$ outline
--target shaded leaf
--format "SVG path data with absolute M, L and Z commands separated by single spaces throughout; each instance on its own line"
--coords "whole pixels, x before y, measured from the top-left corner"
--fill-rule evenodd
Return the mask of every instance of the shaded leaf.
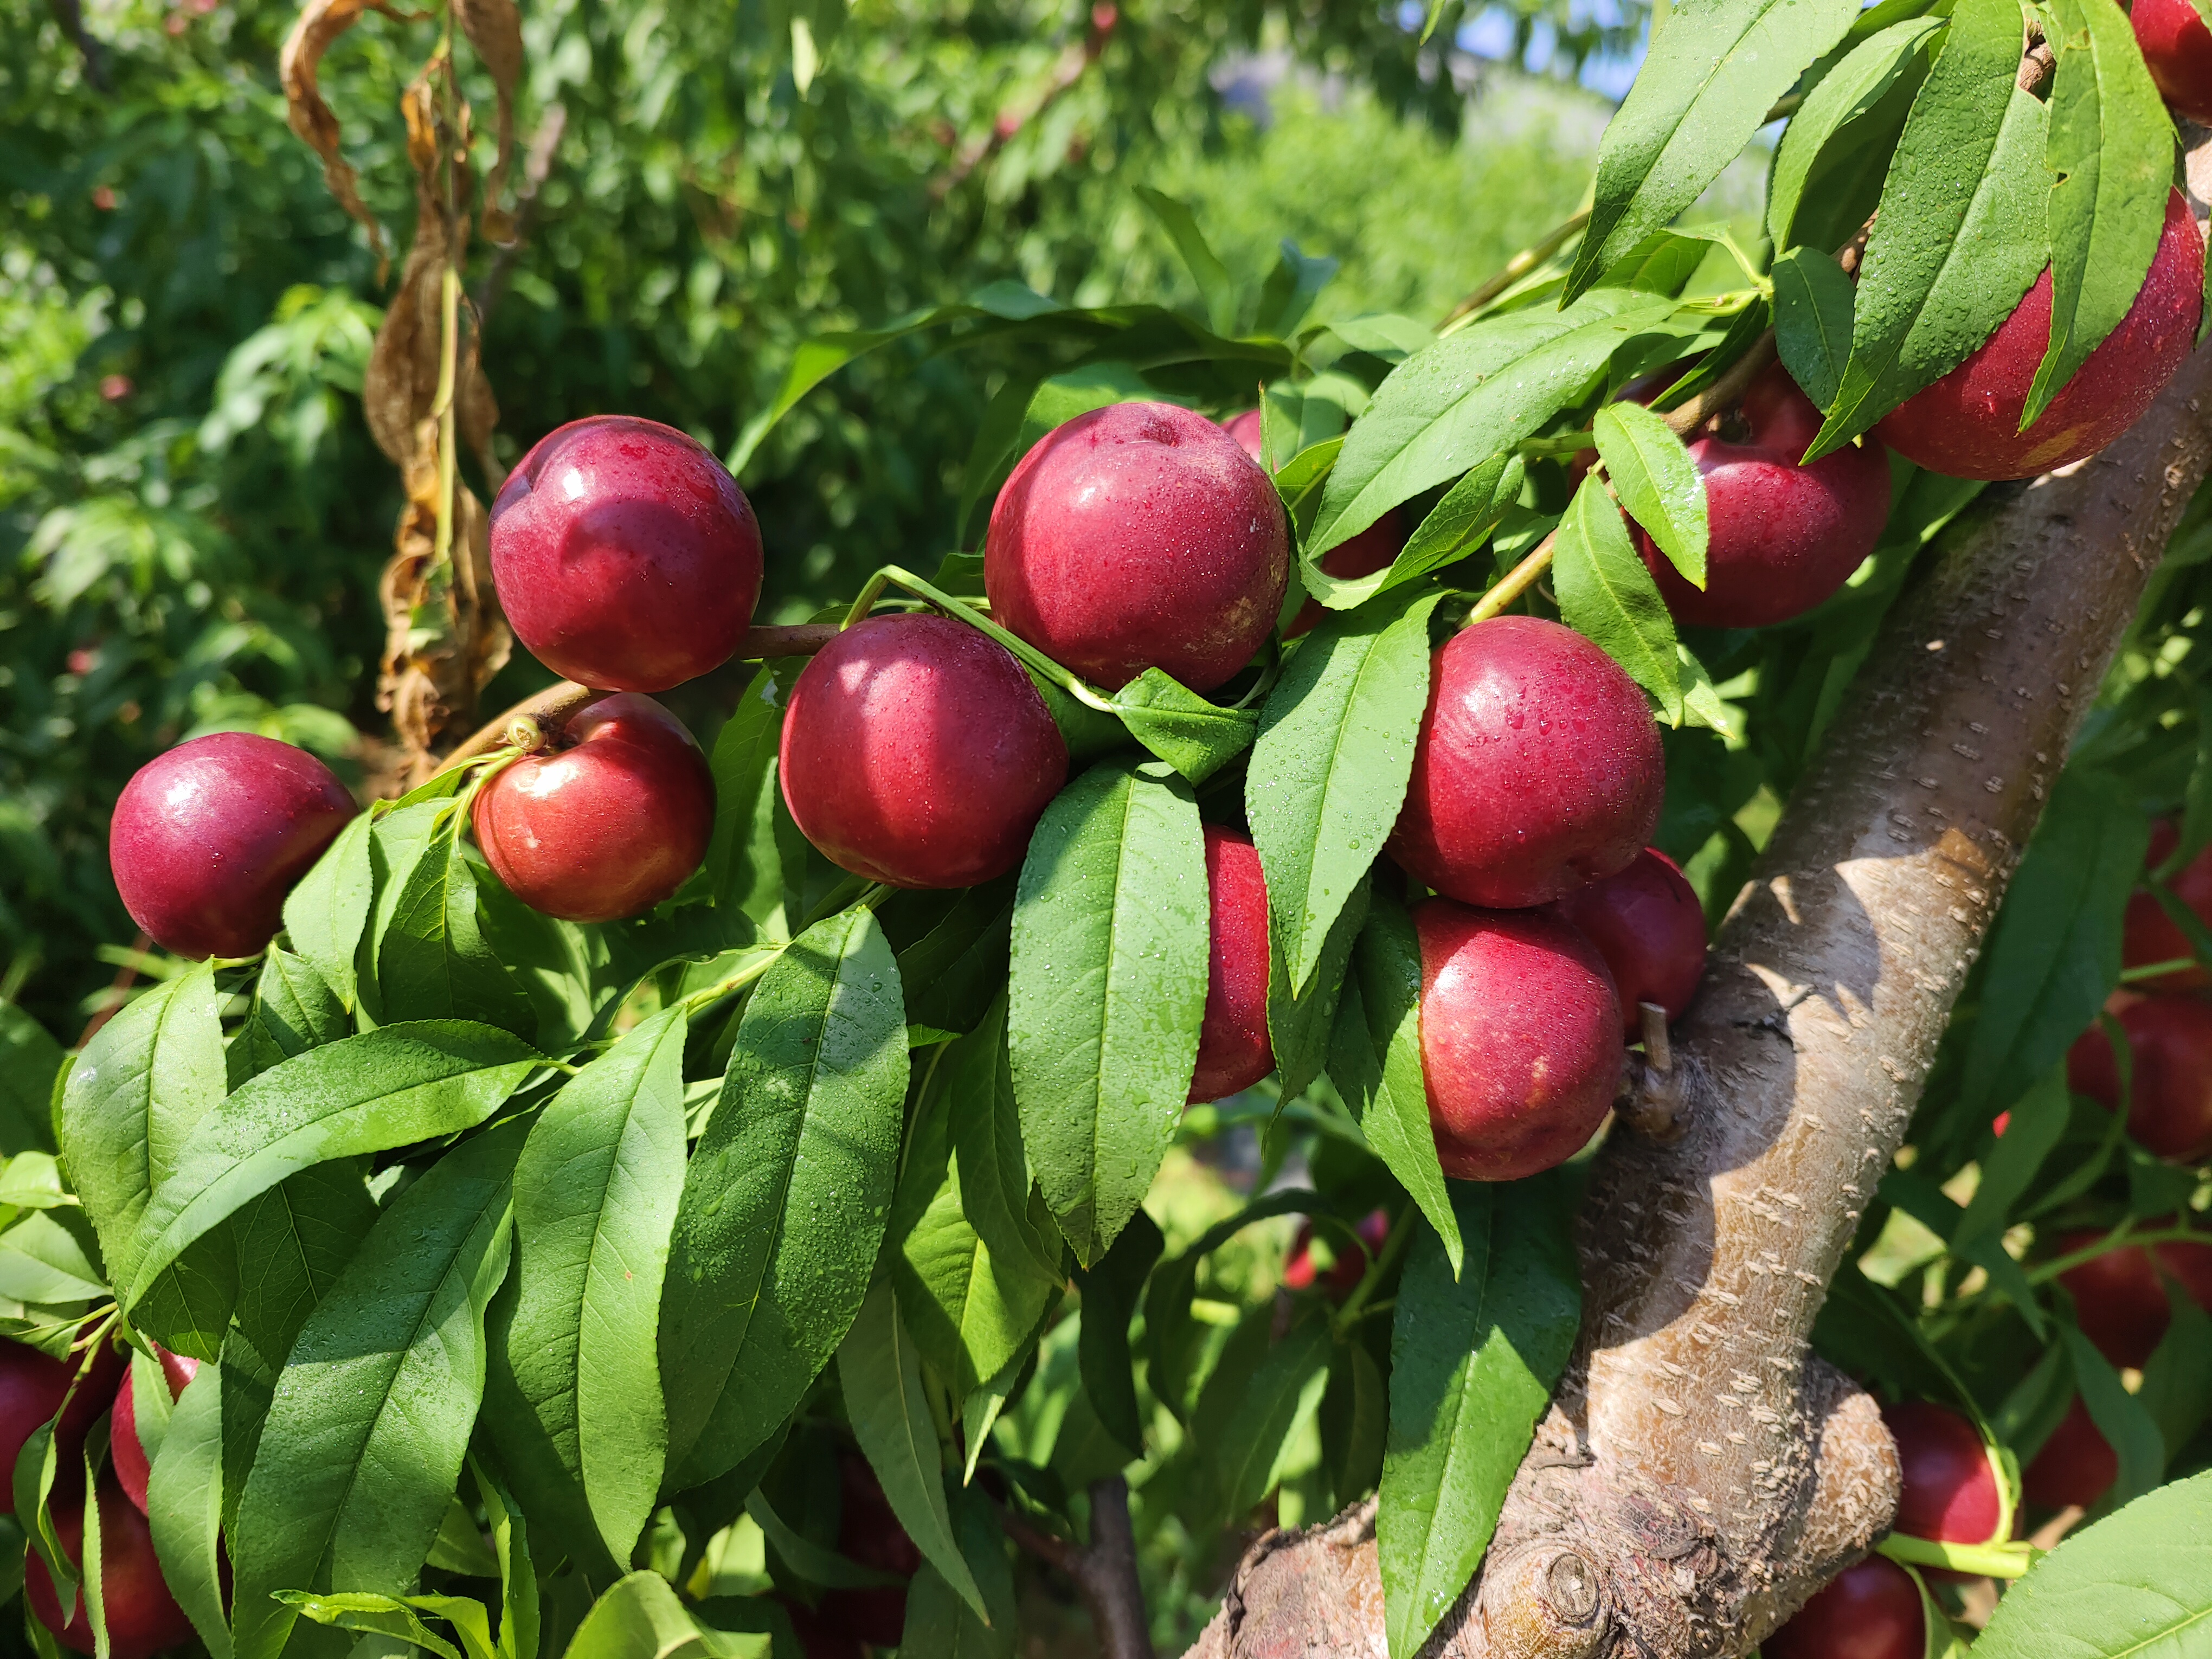
M 1942 19 L 1925 15 L 1909 17 L 1881 28 L 1855 46 L 1813 88 L 1791 119 L 1777 149 L 1771 177 L 1766 216 L 1767 233 L 1778 249 L 1791 248 L 1793 226 L 1818 162 L 1832 143 L 1856 145 L 1869 142 L 1870 135 L 1845 131 L 1873 112 L 1900 81 L 1925 69 L 1921 61 L 1932 40 L 1942 28 Z M 1826 401 L 1807 387 L 1817 404 Z M 1778 289 L 1780 259 L 1776 272 Z
M 1674 724 L 1680 726 L 1683 710 L 1674 623 L 1654 579 L 1635 550 L 1619 510 L 1599 479 L 1585 477 L 1557 529 L 1552 574 L 1563 621 L 1601 646 L 1636 682 L 1656 698 Z
M 1661 417 L 1637 403 L 1618 401 L 1601 405 L 1594 420 L 1594 440 L 1620 502 L 1688 582 L 1702 590 L 1705 584 L 1708 530 L 1705 484 L 1684 444 Z

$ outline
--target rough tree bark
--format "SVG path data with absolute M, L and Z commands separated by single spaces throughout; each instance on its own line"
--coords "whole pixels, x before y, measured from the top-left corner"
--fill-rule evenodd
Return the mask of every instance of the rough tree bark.
M 1674 1033 L 1674 1070 L 1638 1085 L 1675 1123 L 1671 1142 L 1617 1132 L 1601 1155 L 1583 1216 L 1584 1328 L 1566 1377 L 1510 1489 L 1486 1565 L 1425 1650 L 1431 1659 L 1718 1659 L 1747 1652 L 1887 1529 L 1896 1498 L 1895 1452 L 1869 1397 L 1809 1352 L 1807 1337 L 1827 1285 L 1905 1129 L 1960 987 L 2151 570 L 2212 459 L 2212 346 L 2197 352 L 2143 420 L 2106 453 L 2064 474 L 1992 489 L 1929 551 L 1858 678 L 1859 696 L 1836 724 L 1719 933 L 1699 999 Z M 1386 1650 L 1372 1501 L 1304 1534 L 1273 1534 L 1255 1545 L 1189 1659 L 1381 1659 Z M 2207 149 L 2191 155 L 2191 193 L 2205 197 Z

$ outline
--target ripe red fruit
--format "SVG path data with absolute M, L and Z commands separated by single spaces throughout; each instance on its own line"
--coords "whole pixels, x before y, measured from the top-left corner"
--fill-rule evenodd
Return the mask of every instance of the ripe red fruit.
M 471 816 L 477 840 L 494 871 L 515 896 L 544 914 L 570 921 L 598 923 L 636 915 L 672 895 L 698 866 L 708 845 L 714 811 L 714 789 L 707 762 L 688 730 L 659 704 L 642 696 L 622 692 L 591 702 L 568 720 L 554 751 L 524 757 L 495 776 L 476 797 Z
M 17 1342 L 0 1338 L 0 1514 L 14 1514 L 13 1473 L 23 1445 L 36 1429 L 53 1419 L 62 1405 L 76 1368 L 74 1359 L 66 1364 Z M 64 1483 L 74 1474 L 81 1485 L 82 1449 L 88 1431 L 110 1402 L 122 1361 L 111 1345 L 104 1342 L 89 1373 L 76 1394 L 57 1430 L 58 1467 Z
M 348 790 L 320 760 L 292 745 L 250 733 L 220 732 L 181 744 L 140 768 L 117 800 L 108 840 L 112 871 L 125 908 L 150 939 L 180 957 L 252 957 L 263 950 L 279 928 L 284 897 L 358 810 Z
M 1903 1484 L 1893 1528 L 1898 1533 L 1938 1541 L 1982 1544 L 1996 1539 L 2002 1517 L 2002 1495 L 1997 1474 L 1977 1426 L 1961 1413 L 1924 1401 L 1908 1401 L 1884 1407 L 1882 1416 L 1896 1444 Z
M 1996 480 L 2029 477 L 2082 459 L 2105 447 L 2139 418 L 2191 349 L 2201 309 L 2205 245 L 2179 191 L 2168 198 L 2164 229 L 2144 284 L 2125 318 L 2092 354 L 2026 433 L 2017 430 L 2033 381 L 2050 339 L 2053 283 L 2048 267 L 1994 334 L 1956 368 L 1883 418 L 1874 434 L 1914 463 L 1956 477 Z
M 2187 994 L 2161 994 L 2136 1000 L 2117 1013 L 2132 1054 L 2131 1101 L 2127 1128 L 2135 1139 L 2156 1156 L 2184 1163 L 2196 1163 L 2212 1152 L 2212 1006 Z M 2113 1110 L 2119 1099 L 2118 1073 L 2111 1046 L 2100 1025 L 2092 1025 L 2073 1046 L 2067 1059 L 2069 1086 Z
M 1599 647 L 1559 623 L 1528 617 L 1498 617 L 1464 629 L 1433 654 L 1429 701 L 1419 730 L 1407 797 L 1387 848 L 1397 863 L 1427 885 L 1467 903 L 1504 909 L 1538 905 L 1626 867 L 1642 849 L 1657 822 L 1664 790 L 1664 762 L 1658 732 L 1641 690 Z
M 142 1514 L 146 1512 L 150 1462 L 137 1431 L 133 1376 L 127 1364 L 114 1394 L 111 1425 L 111 1455 L 114 1472 L 125 1494 Z M 173 1401 L 179 1397 L 197 1372 L 200 1362 L 191 1357 L 172 1353 L 156 1346 L 155 1350 Z
M 842 632 L 805 666 L 791 691 L 781 740 L 780 775 L 787 804 L 800 831 L 838 866 L 875 880 L 908 888 L 960 888 L 991 879 L 1021 862 L 1039 817 L 1066 779 L 1066 746 L 1036 688 L 1009 652 L 975 629 L 941 616 L 909 614 L 871 618 Z
M 1085 413 L 1043 436 L 1015 468 L 995 501 L 985 542 L 985 583 L 996 621 L 1099 686 L 1118 688 L 1153 665 L 1201 693 L 1223 684 L 1247 664 L 1276 623 L 1287 580 L 1290 545 L 1286 520 L 1271 480 L 1217 424 L 1185 409 L 1157 403 L 1122 403 Z
M 1203 831 L 1210 904 L 1209 976 L 1203 1021 L 1188 1100 L 1193 1103 L 1217 1100 L 1252 1086 L 1274 1068 L 1267 1012 L 1270 964 L 1267 900 L 1260 858 L 1249 836 L 1210 824 Z
M 1402 550 L 1408 538 L 1400 512 L 1394 507 L 1371 525 L 1324 554 L 1318 562 L 1322 572 L 1342 580 L 1352 580 L 1387 569 Z M 1222 423 L 1224 429 L 1263 466 L 1261 410 L 1245 411 Z M 1322 622 L 1328 611 L 1316 600 L 1309 598 L 1282 633 L 1285 640 L 1301 636 Z
M 1759 1650 L 1765 1659 L 1922 1659 L 1926 1640 L 1924 1613 L 1917 1585 L 1905 1568 L 1882 1556 L 1871 1556 L 1844 1571 L 1812 1598 L 1789 1622 L 1765 1639 Z
M 908 1579 L 921 1567 L 922 1555 L 897 1519 L 866 1459 L 849 1451 L 840 1456 L 841 1512 L 837 1540 L 837 1553 L 862 1566 Z M 825 1591 L 818 1606 L 823 1623 L 836 1633 L 879 1647 L 897 1645 L 905 1625 L 908 1589 L 902 1585 Z
M 2212 124 L 2212 34 L 2190 0 L 2133 0 L 2130 19 L 2151 76 L 2167 104 L 2179 113 L 2201 124 Z
M 558 674 L 592 688 L 633 691 L 665 690 L 710 671 L 732 655 L 750 623 L 763 578 L 763 550 L 757 522 L 743 491 L 712 453 L 686 434 L 655 422 L 605 415 L 569 422 L 539 441 L 509 475 L 490 508 L 489 553 L 499 601 L 518 638 L 541 662 Z
M 2073 1505 L 2093 1507 L 2118 1479 L 2118 1456 L 2095 1425 L 2078 1395 L 2060 1423 L 2022 1473 L 2023 1491 L 2028 1503 L 2042 1508 L 2060 1509 Z
M 1581 1150 L 1605 1117 L 1620 1082 L 1623 1051 L 1619 1004 L 1602 959 L 1590 943 L 1552 912 L 1484 912 L 1444 900 L 1429 900 L 1413 911 L 1422 956 L 1420 1044 L 1431 1121 L 1444 1174 L 1457 1179 L 1504 1181 L 1551 1169 Z
M 804 1603 L 779 1595 L 770 1597 L 782 1606 L 792 1621 L 802 1659 L 867 1659 L 860 1641 L 830 1623 L 822 1610 L 807 1607 Z M 832 1598 L 844 1592 L 830 1591 L 823 1596 L 824 1608 L 832 1605 Z
M 1708 942 L 1701 904 L 1678 866 L 1656 849 L 1647 848 L 1622 871 L 1571 891 L 1558 902 L 1560 914 L 1595 946 L 1610 972 L 1620 1000 L 1625 1031 L 1632 1038 L 1640 1033 L 1639 1003 L 1650 1002 L 1663 1007 L 1669 1023 L 1685 1012 L 1704 972 Z
M 1705 483 L 1709 529 L 1705 588 L 1702 592 L 1686 580 L 1640 526 L 1633 527 L 1636 544 L 1676 620 L 1694 626 L 1748 628 L 1776 624 L 1808 611 L 1836 592 L 1873 550 L 1890 509 L 1890 470 L 1879 445 L 1846 446 L 1807 467 L 1796 464 L 1821 426 L 1822 416 L 1778 362 L 1762 372 L 1747 388 L 1739 406 L 1745 434 L 1741 442 L 1717 434 L 1698 437 L 1687 447 Z
M 2130 896 L 2124 915 L 2123 965 L 2133 969 L 2192 957 L 2190 941 L 2153 894 L 2141 890 Z M 2203 921 L 2212 927 L 2212 848 L 2207 848 L 2178 872 L 2168 884 L 2174 895 Z M 2136 982 L 2138 990 L 2202 988 L 2212 981 L 2201 967 L 2191 965 Z M 2170 821 L 2160 818 L 2154 825 L 2145 862 L 2146 870 L 2155 870 L 2170 858 L 2179 843 L 2179 833 Z
M 112 1474 L 103 1474 L 97 1486 L 101 1543 L 100 1566 L 104 1612 L 112 1659 L 143 1659 L 192 1638 L 193 1627 L 165 1583 L 155 1553 L 148 1519 L 128 1502 Z M 54 1583 L 43 1561 L 33 1550 L 26 1562 L 25 1593 L 33 1615 L 65 1645 L 83 1654 L 94 1652 L 94 1640 L 82 1596 L 76 1598 L 65 1620 Z M 65 1557 L 81 1566 L 84 1516 L 79 1504 L 56 1505 L 53 1517 Z
M 1388 1211 L 1378 1207 L 1362 1218 L 1355 1230 L 1366 1248 L 1364 1254 L 1346 1242 L 1337 1248 L 1333 1263 L 1326 1271 L 1325 1286 L 1331 1299 L 1340 1304 L 1359 1284 L 1375 1255 L 1378 1255 L 1387 1239 L 1390 1224 Z M 1302 1221 L 1283 1271 L 1282 1284 L 1291 1290 L 1309 1289 L 1316 1281 L 1318 1273 L 1312 1249 L 1316 1232 L 1310 1221 Z
M 2212 1246 L 2169 1242 L 2152 1247 L 2126 1246 L 2107 1250 L 2058 1276 L 2075 1302 L 2080 1328 L 2110 1363 L 2118 1368 L 2139 1368 L 2146 1364 L 2167 1331 L 2172 1313 L 2161 1274 L 2172 1276 L 2199 1306 L 2212 1311 Z M 2062 1235 L 2053 1254 L 2063 1257 L 2095 1245 L 2105 1235 L 2091 1229 Z

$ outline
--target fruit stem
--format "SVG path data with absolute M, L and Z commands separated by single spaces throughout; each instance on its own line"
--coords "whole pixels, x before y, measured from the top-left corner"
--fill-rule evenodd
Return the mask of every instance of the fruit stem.
M 2124 1221 L 2102 1238 L 2081 1249 L 2025 1269 L 2029 1284 L 2041 1285 L 2116 1249 L 2172 1243 L 2212 1243 L 2212 1234 L 2188 1226 L 2131 1231 Z
M 2194 957 L 2184 957 L 2123 969 L 2120 977 L 2122 984 L 2133 983 L 2196 967 L 2198 963 Z
M 1770 326 L 1738 360 L 1699 393 L 1662 416 L 1678 436 L 1686 438 L 1710 419 L 1735 407 L 1753 380 L 1777 358 L 1776 331 Z
M 1917 1566 L 1935 1566 L 1964 1573 L 2003 1579 L 2014 1579 L 2023 1577 L 2042 1553 L 2023 1543 L 1964 1544 L 1925 1539 L 1907 1534 L 1892 1534 L 1875 1547 L 1879 1553 L 1893 1560 Z
M 1556 529 L 1546 537 L 1510 572 L 1483 594 L 1469 614 L 1462 628 L 1468 628 L 1500 614 L 1534 585 L 1552 563 L 1557 538 Z
M 696 992 L 682 999 L 681 1005 L 688 1014 L 695 1014 L 757 981 L 780 959 L 782 952 L 780 946 L 757 962 L 750 963 L 720 981 Z
M 1649 1069 L 1662 1075 L 1672 1071 L 1671 1047 L 1665 1008 L 1656 1004 L 1644 1000 L 1638 1005 L 1641 1035 Z

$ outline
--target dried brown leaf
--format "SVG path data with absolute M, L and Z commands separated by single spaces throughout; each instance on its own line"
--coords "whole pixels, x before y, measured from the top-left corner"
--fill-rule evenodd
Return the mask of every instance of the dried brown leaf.
M 519 14 L 514 0 L 454 0 L 456 15 L 465 33 L 493 79 L 496 92 L 496 145 L 495 164 L 488 182 L 481 228 L 485 239 L 501 245 L 514 240 L 516 231 L 514 218 L 502 202 L 514 145 L 515 95 L 523 69 L 523 46 Z
M 381 227 L 360 197 L 356 171 L 343 155 L 341 130 L 336 116 L 320 94 L 316 75 L 325 51 L 368 9 L 364 0 L 307 0 L 279 55 L 280 78 L 287 100 L 289 122 L 295 133 L 313 149 L 323 162 L 326 186 L 348 214 L 366 228 L 378 260 L 378 281 L 381 284 L 388 271 L 390 252 Z

